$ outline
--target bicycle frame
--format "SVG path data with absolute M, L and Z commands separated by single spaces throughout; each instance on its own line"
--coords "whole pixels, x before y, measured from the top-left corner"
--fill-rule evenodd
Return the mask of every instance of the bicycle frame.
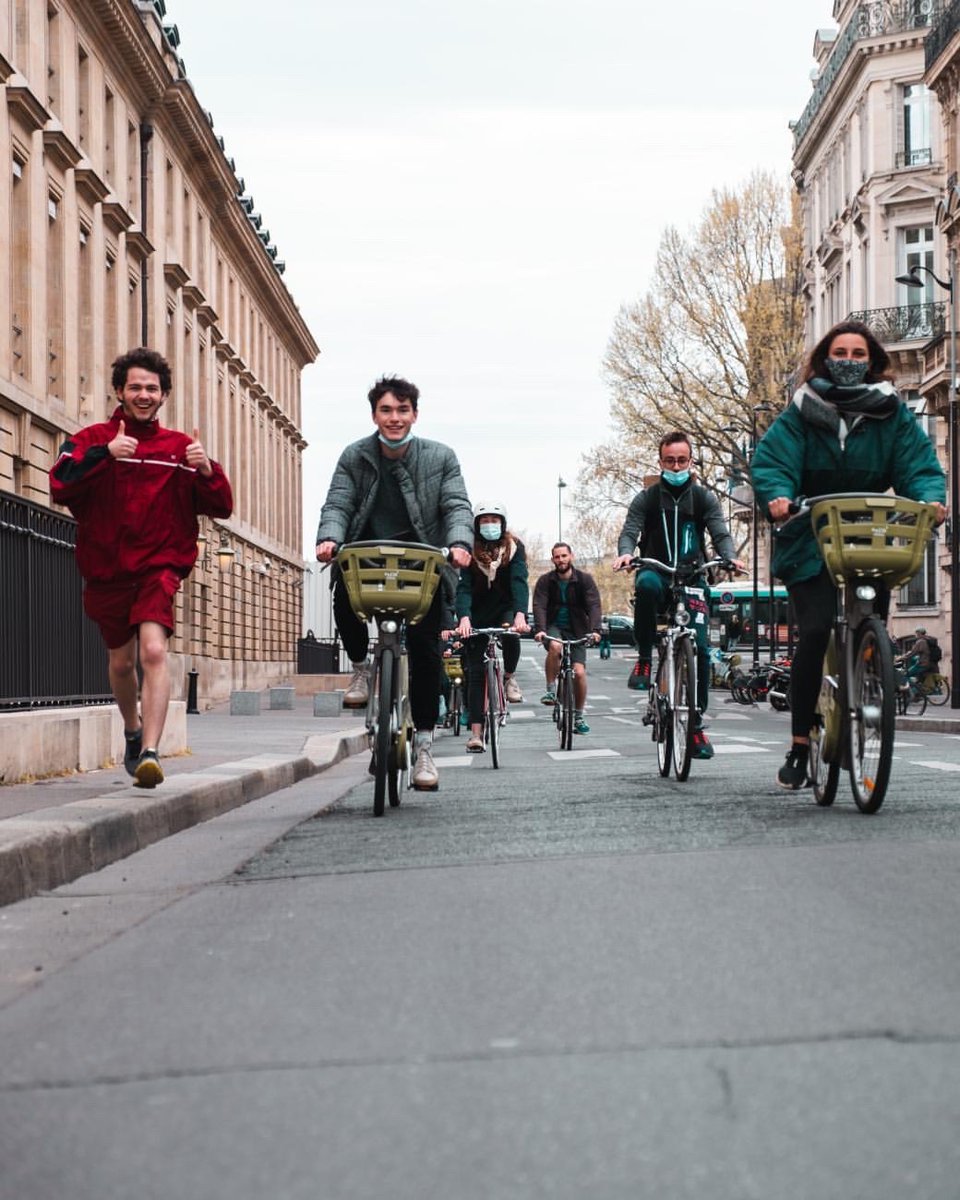
M 562 639 L 545 634 L 545 639 L 561 645 L 561 660 L 556 683 L 556 702 L 553 709 L 553 719 L 558 730 L 560 750 L 572 751 L 575 719 L 575 673 L 572 660 L 572 647 L 589 644 L 593 639 L 591 635 L 575 639 Z
M 500 764 L 499 733 L 506 723 L 508 716 L 508 709 L 505 695 L 502 650 L 502 637 L 507 636 L 520 636 L 503 627 L 472 628 L 469 637 L 487 637 L 482 659 L 483 685 L 483 711 L 484 739 L 490 748 L 492 765 L 496 770 Z M 475 720 L 476 714 L 470 712 L 471 720 Z

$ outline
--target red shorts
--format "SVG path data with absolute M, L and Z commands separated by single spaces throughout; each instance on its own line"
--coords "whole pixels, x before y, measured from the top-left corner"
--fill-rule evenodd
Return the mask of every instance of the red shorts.
M 119 648 L 129 642 L 142 622 L 154 622 L 165 627 L 169 636 L 174 630 L 173 601 L 182 581 L 179 573 L 171 569 L 161 569 L 135 581 L 118 583 L 86 583 L 83 593 L 84 611 L 99 627 L 107 647 L 111 649 Z

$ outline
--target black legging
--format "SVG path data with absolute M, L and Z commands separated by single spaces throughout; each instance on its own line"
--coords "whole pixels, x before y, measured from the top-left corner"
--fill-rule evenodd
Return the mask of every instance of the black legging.
M 467 705 L 471 724 L 479 724 L 483 723 L 484 681 L 485 676 L 483 662 L 488 637 L 484 635 L 469 638 L 465 644 L 467 672 Z M 502 640 L 504 673 L 512 675 L 516 669 L 521 655 L 520 638 L 516 635 L 505 635 Z
M 807 737 L 813 721 L 822 678 L 823 661 L 836 612 L 837 591 L 825 567 L 816 577 L 788 588 L 796 619 L 799 636 L 791 667 L 791 727 L 793 737 Z M 890 596 L 889 589 L 877 582 L 878 608 L 885 619 L 889 608 Z
M 440 643 L 442 604 L 441 589 L 438 589 L 430 608 L 422 620 L 415 625 L 407 625 L 406 639 L 409 661 L 411 712 L 415 728 L 419 731 L 432 731 L 437 723 L 442 653 Z M 337 579 L 334 588 L 333 604 L 336 626 L 351 662 L 357 663 L 365 659 L 369 646 L 368 626 L 356 616 L 350 604 L 342 579 Z

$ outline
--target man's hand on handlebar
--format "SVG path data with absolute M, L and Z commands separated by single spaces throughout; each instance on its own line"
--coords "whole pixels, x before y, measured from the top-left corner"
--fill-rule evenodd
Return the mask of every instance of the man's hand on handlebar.
M 620 571 L 626 569 L 631 563 L 633 558 L 633 554 L 624 554 L 619 556 L 612 562 L 612 569 L 615 571 Z
M 326 563 L 330 562 L 335 556 L 339 545 L 335 541 L 327 540 L 316 545 L 316 557 L 319 562 Z
M 469 566 L 471 561 L 471 555 L 469 551 L 460 546 L 453 546 L 449 548 L 449 558 L 453 565 L 459 568 L 465 568 Z
M 456 631 L 461 638 L 470 638 L 472 631 L 472 624 L 469 616 L 463 616 L 460 621 Z
M 531 629 L 526 619 L 526 614 L 518 611 L 515 615 L 511 628 L 515 632 L 519 634 L 528 633 Z
M 768 503 L 768 510 L 770 517 L 774 522 L 782 521 L 796 511 L 793 499 L 785 497 L 778 497 Z

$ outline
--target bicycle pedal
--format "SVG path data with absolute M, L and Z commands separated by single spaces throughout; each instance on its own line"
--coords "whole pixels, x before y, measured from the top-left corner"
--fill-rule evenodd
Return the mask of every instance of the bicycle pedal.
M 649 726 L 653 724 L 655 720 L 655 715 L 652 711 L 647 711 L 642 718 L 642 725 Z

